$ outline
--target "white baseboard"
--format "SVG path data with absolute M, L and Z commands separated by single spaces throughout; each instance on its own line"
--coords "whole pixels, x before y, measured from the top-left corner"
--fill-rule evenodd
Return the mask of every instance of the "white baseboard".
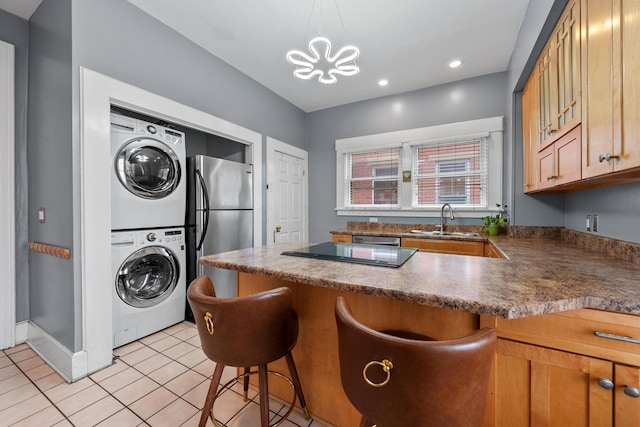
M 27 321 L 21 321 L 23 322 L 18 322 L 15 326 L 15 344 L 17 345 L 26 342 L 28 337 L 28 328 L 29 322 Z
M 28 322 L 27 344 L 51 367 L 55 370 L 68 382 L 73 382 L 87 376 L 88 372 L 86 351 L 73 353 L 46 332 L 32 322 Z

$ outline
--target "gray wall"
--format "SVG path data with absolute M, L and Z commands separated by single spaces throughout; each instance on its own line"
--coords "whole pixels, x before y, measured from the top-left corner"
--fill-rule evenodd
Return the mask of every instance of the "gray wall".
M 309 192 L 310 196 L 309 217 L 309 242 L 317 242 L 329 240 L 329 230 L 343 228 L 348 220 L 363 221 L 369 218 L 340 216 L 335 213 L 336 198 L 336 162 L 335 139 L 422 127 L 505 115 L 505 93 L 507 89 L 507 73 L 497 73 L 412 92 L 365 101 L 309 113 L 307 117 L 307 127 L 309 160 Z M 378 221 L 395 222 L 433 222 L 434 218 L 430 217 L 404 218 L 380 217 Z
M 632 242 L 640 242 L 640 225 L 636 222 L 640 217 L 640 183 L 629 184 L 572 192 L 566 194 L 565 226 L 571 229 L 586 232 L 585 224 L 586 214 L 599 215 L 599 230 L 595 234 Z
M 83 66 L 125 82 L 182 103 L 266 135 L 305 149 L 305 113 L 267 89 L 124 0 L 73 0 L 73 70 L 74 88 L 78 87 L 79 66 Z
M 73 247 L 74 219 L 72 213 L 73 195 L 72 141 L 71 16 L 71 0 L 45 0 L 29 21 L 29 51 L 28 142 L 29 208 L 28 223 L 30 240 L 71 248 L 74 257 L 76 253 Z M 78 350 L 79 346 L 75 339 L 82 324 L 79 320 L 79 306 L 80 294 L 74 285 L 73 261 L 31 252 L 29 256 L 29 304 L 31 320 L 71 350 Z M 46 208 L 46 222 L 42 224 L 38 222 L 37 210 L 41 207 Z
M 15 198 L 16 205 L 15 210 L 16 223 L 15 227 L 16 241 L 15 247 L 16 259 L 16 321 L 21 322 L 29 319 L 28 290 L 28 252 L 27 248 L 28 236 L 28 229 L 26 220 L 28 203 L 27 198 L 28 181 L 27 176 L 27 99 L 29 25 L 27 21 L 0 9 L 0 40 L 14 45 L 15 49 Z

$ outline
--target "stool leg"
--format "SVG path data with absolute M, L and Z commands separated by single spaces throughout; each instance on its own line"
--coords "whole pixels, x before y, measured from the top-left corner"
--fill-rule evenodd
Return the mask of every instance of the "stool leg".
M 269 427 L 269 401 L 268 382 L 267 365 L 262 363 L 259 367 L 259 390 L 260 400 L 261 422 L 261 427 Z
M 249 378 L 250 367 L 246 367 L 244 368 L 243 389 L 243 401 L 247 402 L 248 398 Z
M 213 405 L 215 400 L 218 387 L 225 365 L 217 363 L 212 378 L 208 392 L 206 397 L 201 416 L 199 423 L 199 427 L 205 427 L 207 423 L 207 419 L 210 417 Z
M 292 380 L 294 384 L 296 394 L 297 394 L 300 401 L 301 408 L 303 409 L 306 419 L 310 419 L 310 416 L 306 407 L 306 401 L 304 397 L 301 385 L 295 363 L 291 351 L 285 357 Z

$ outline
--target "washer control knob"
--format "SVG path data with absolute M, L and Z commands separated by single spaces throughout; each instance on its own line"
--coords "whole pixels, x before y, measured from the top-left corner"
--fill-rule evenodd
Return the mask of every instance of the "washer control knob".
M 153 126 L 148 124 L 147 129 L 149 133 L 153 134 L 157 133 L 157 129 Z
M 149 242 L 154 242 L 156 239 L 156 234 L 152 232 L 153 233 L 148 233 L 146 237 Z

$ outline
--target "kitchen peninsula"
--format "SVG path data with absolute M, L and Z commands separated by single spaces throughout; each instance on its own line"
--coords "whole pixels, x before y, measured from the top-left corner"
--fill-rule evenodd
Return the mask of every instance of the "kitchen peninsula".
M 578 356 L 578 378 L 585 377 L 583 387 L 591 387 L 591 374 L 585 371 L 583 359 L 607 359 L 612 375 L 615 362 L 633 366 L 640 373 L 640 350 L 634 349 L 639 345 L 595 336 L 578 337 L 572 331 L 585 323 L 592 324 L 613 335 L 640 336 L 640 285 L 640 265 L 577 247 L 571 243 L 553 239 L 498 236 L 490 240 L 509 259 L 503 259 L 418 252 L 398 269 L 285 256 L 280 253 L 302 246 L 289 244 L 259 247 L 203 257 L 200 263 L 238 271 L 238 296 L 284 285 L 293 289 L 294 306 L 300 318 L 300 333 L 298 345 L 294 351 L 310 412 L 321 419 L 338 426 L 357 425 L 358 415 L 349 403 L 341 388 L 333 305 L 338 294 L 347 297 L 356 317 L 369 326 L 382 329 L 406 329 L 443 339 L 461 337 L 482 326 L 495 327 L 501 337 L 485 425 L 507 425 L 499 420 L 516 415 L 526 417 L 540 399 L 525 400 L 517 406 L 507 402 L 509 396 L 501 393 L 501 386 L 507 387 L 501 371 L 515 359 L 534 364 L 542 348 L 552 358 L 561 353 L 563 362 Z M 608 394 L 612 403 L 614 391 L 599 389 Z M 587 403 L 585 411 L 596 411 L 592 404 Z M 527 370 L 533 384 L 537 379 Z M 531 394 L 540 397 L 540 389 Z M 282 393 L 274 387 L 274 395 Z

